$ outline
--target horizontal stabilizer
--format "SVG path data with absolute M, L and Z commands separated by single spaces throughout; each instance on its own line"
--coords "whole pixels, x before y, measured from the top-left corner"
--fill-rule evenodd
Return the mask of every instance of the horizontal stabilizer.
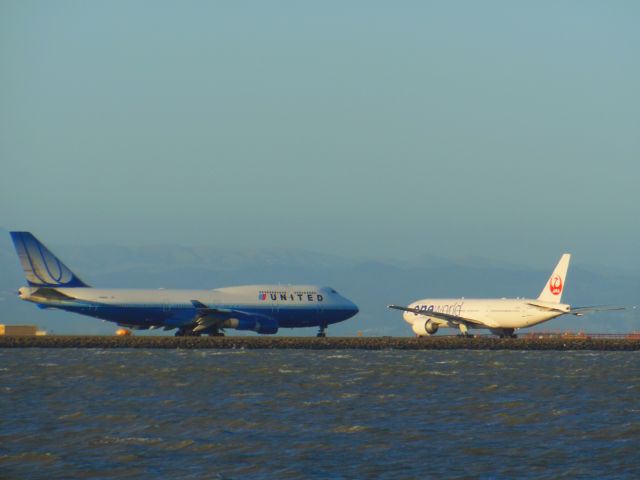
M 545 310 L 555 312 L 566 313 L 570 313 L 570 309 L 567 305 L 557 304 L 559 306 L 553 306 L 556 304 L 547 304 L 540 302 L 541 303 L 535 302 L 529 302 L 526 304 Z
M 616 306 L 590 306 L 588 307 L 580 307 L 572 308 L 569 313 L 577 316 L 581 316 L 588 313 L 591 313 L 607 311 L 617 311 L 626 310 L 626 307 Z
M 76 298 L 65 294 L 53 288 L 38 288 L 30 297 L 37 297 L 49 300 L 67 301 L 71 301 L 76 300 Z
M 549 304 L 545 304 L 534 302 L 528 302 L 529 305 L 546 310 L 559 312 L 563 314 L 570 314 L 578 316 L 581 316 L 585 314 L 590 313 L 606 311 L 615 311 L 626 310 L 626 307 L 616 306 L 597 306 L 579 307 L 571 308 L 566 305 L 560 305 L 556 308 Z

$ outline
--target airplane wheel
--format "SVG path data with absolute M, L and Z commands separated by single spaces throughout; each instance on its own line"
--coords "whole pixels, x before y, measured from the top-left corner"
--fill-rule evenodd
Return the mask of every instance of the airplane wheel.
M 176 337 L 199 337 L 201 334 L 198 332 L 194 332 L 191 330 L 178 330 L 175 334 Z
M 326 333 L 322 332 L 320 333 L 318 333 L 317 336 L 319 338 L 324 338 L 326 337 Z

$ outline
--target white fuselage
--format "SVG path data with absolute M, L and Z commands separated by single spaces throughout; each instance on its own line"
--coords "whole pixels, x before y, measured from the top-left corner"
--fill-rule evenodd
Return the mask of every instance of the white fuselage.
M 553 319 L 570 311 L 570 305 L 545 302 L 535 299 L 421 299 L 410 304 L 409 308 L 428 312 L 430 310 L 473 320 L 479 324 L 470 324 L 468 328 L 507 329 L 515 329 L 529 327 Z M 405 311 L 403 315 L 404 320 L 412 325 L 417 322 L 423 322 L 428 319 L 439 327 L 450 328 L 459 328 L 446 320 L 430 317 L 426 314 L 421 314 Z

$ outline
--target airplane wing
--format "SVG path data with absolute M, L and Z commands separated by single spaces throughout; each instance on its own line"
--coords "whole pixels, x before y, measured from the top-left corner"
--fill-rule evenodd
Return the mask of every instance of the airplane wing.
M 219 316 L 222 318 L 227 318 L 231 316 L 235 313 L 242 314 L 246 314 L 246 312 L 242 312 L 238 310 L 231 309 L 215 308 L 211 308 L 205 305 L 197 300 L 191 300 L 191 302 L 196 309 L 197 313 L 199 317 L 210 316 Z
M 388 305 L 388 308 L 404 311 L 435 318 L 447 321 L 457 325 L 460 324 L 471 326 L 475 325 L 487 327 L 487 325 L 480 321 L 459 316 L 428 310 L 423 310 L 399 306 L 393 305 Z
M 196 300 L 190 300 L 196 309 L 198 317 L 212 316 L 220 318 L 222 320 L 229 318 L 247 316 L 255 317 L 272 318 L 265 315 L 262 315 L 237 309 L 215 308 L 208 307 L 202 303 Z
M 250 318 L 259 321 L 274 321 L 271 317 L 241 310 L 212 307 L 209 307 L 197 300 L 191 300 L 191 302 L 196 309 L 196 317 L 193 321 L 197 324 L 193 331 L 198 332 L 206 330 L 212 327 L 222 328 L 226 320 L 233 319 Z

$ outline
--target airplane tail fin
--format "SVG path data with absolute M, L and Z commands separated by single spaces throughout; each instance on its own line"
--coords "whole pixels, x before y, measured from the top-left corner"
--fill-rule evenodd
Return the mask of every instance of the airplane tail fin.
M 563 254 L 546 284 L 539 296 L 537 300 L 553 303 L 560 303 L 565 284 L 565 281 L 567 273 L 571 255 L 567 253 Z
M 51 252 L 35 237 L 29 232 L 10 232 L 13 242 L 27 281 L 30 286 L 41 287 L 89 287 Z

